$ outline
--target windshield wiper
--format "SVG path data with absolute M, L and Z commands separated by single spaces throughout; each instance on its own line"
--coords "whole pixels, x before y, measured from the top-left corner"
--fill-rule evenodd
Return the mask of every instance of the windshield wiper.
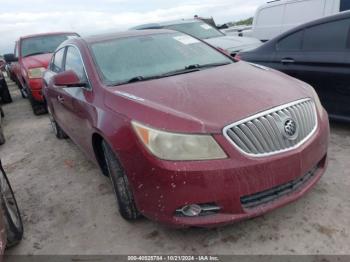
M 161 78 L 161 76 L 156 75 L 154 76 L 145 77 L 143 76 L 138 76 L 130 78 L 129 80 L 124 82 L 125 83 L 131 83 L 135 82 L 144 81 L 148 80 Z
M 159 75 L 149 76 L 137 76 L 133 77 L 128 80 L 123 82 L 115 83 L 112 85 L 119 85 L 127 83 L 131 83 L 156 79 L 183 74 L 199 71 L 200 71 L 200 69 L 208 68 L 222 66 L 227 65 L 232 63 L 228 62 L 222 62 L 220 63 L 212 63 L 200 65 L 201 64 L 195 64 L 186 66 L 185 68 L 171 71 Z
M 120 84 L 127 83 L 131 83 L 135 82 L 151 80 L 166 77 L 182 74 L 198 71 L 200 70 L 196 67 L 192 67 L 191 65 L 191 67 L 183 69 L 171 71 L 163 74 L 151 76 L 146 77 L 144 76 L 139 76 L 133 77 L 126 81 L 122 83 L 118 83 Z
M 186 66 L 184 69 L 176 70 L 164 74 L 161 76 L 170 76 L 187 73 L 198 71 L 200 71 L 200 69 L 208 68 L 212 67 L 216 67 L 225 65 L 232 64 L 229 62 L 219 62 L 221 63 L 217 63 L 201 64 L 203 65 L 198 64 L 194 64 Z
M 35 52 L 37 53 L 33 53 L 23 56 L 26 57 L 37 55 L 44 54 L 47 52 Z
M 177 75 L 189 73 L 197 71 L 199 71 L 199 67 L 198 69 L 197 65 L 189 65 L 191 66 L 187 66 L 183 69 L 180 69 L 172 71 L 170 71 L 161 75 L 163 77 L 167 77 Z
M 217 63 L 211 63 L 199 65 L 198 66 L 197 68 L 206 68 L 215 67 L 227 65 L 232 63 L 230 62 L 219 62 Z

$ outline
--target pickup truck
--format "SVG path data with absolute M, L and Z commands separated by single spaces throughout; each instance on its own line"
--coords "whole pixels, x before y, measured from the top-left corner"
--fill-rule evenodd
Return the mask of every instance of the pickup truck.
M 61 43 L 70 38 L 79 37 L 78 33 L 70 32 L 60 32 L 58 33 L 48 33 L 25 36 L 21 37 L 17 40 L 13 54 L 8 54 L 5 56 L 6 62 L 13 64 L 12 68 L 15 75 L 15 80 L 19 87 L 24 98 L 28 97 L 32 107 L 34 114 L 38 115 L 46 112 L 46 108 L 44 98 L 42 92 L 42 74 L 47 69 L 48 65 L 51 60 L 52 54 Z

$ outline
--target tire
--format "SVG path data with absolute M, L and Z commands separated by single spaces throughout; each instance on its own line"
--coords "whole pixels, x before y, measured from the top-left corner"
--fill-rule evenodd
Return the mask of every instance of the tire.
M 5 80 L 3 79 L 0 84 L 1 86 L 0 91 L 1 89 L 1 99 L 3 103 L 10 103 L 12 102 L 12 98 L 9 91 L 8 86 Z
M 5 229 L 6 227 L 7 243 L 7 248 L 11 247 L 17 244 L 22 240 L 23 236 L 23 224 L 22 220 L 16 200 L 12 189 L 8 179 L 2 166 L 0 161 L 0 166 L 1 172 L 0 177 L 0 185 L 1 191 L 0 189 L 1 205 L 3 210 Z
M 23 99 L 26 99 L 27 97 L 27 93 L 25 92 L 26 91 L 20 88 L 20 92 Z
M 21 84 L 19 80 L 18 80 L 16 77 L 15 82 L 19 89 L 22 97 L 23 98 L 25 99 L 28 98 L 28 94 L 27 92 Z
M 35 101 L 31 94 L 29 94 L 28 97 L 34 114 L 37 115 L 41 115 L 47 113 L 47 111 L 45 105 L 45 104 Z
M 58 139 L 67 139 L 68 137 L 68 135 L 66 134 L 55 120 L 53 116 L 49 107 L 47 105 L 47 110 L 49 117 L 52 128 L 52 129 L 54 133 Z
M 122 167 L 114 153 L 109 145 L 103 140 L 102 145 L 106 166 L 107 166 L 108 174 L 111 180 L 114 189 L 118 204 L 120 214 L 124 219 L 128 221 L 132 221 L 137 219 L 141 216 L 139 211 L 137 209 L 131 189 L 129 184 L 128 179 Z

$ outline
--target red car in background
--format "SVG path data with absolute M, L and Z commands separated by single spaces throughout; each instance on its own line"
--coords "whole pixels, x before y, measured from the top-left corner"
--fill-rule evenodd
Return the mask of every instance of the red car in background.
M 109 176 L 114 187 L 121 215 L 128 220 L 136 219 L 140 214 L 159 222 L 176 226 L 216 226 L 254 217 L 298 199 L 311 189 L 324 173 L 327 165 L 327 152 L 329 136 L 329 124 L 327 114 L 311 86 L 281 73 L 261 66 L 237 61 L 203 42 L 183 33 L 167 30 L 143 30 L 85 38 L 78 38 L 66 41 L 57 49 L 50 65 L 44 76 L 44 92 L 53 129 L 58 138 L 70 137 L 94 161 L 100 166 L 104 174 Z
M 6 54 L 6 62 L 13 63 L 12 68 L 14 72 L 17 83 L 21 91 L 23 97 L 28 97 L 32 106 L 34 114 L 40 114 L 46 111 L 44 103 L 44 99 L 42 93 L 42 75 L 51 60 L 52 54 L 57 47 L 64 41 L 70 38 L 79 36 L 78 34 L 71 32 L 62 32 L 58 33 L 50 33 L 31 35 L 22 37 L 16 42 L 15 47 L 14 54 Z

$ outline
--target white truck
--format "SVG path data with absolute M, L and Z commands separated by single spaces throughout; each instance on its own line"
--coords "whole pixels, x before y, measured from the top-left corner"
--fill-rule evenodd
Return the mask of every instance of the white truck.
M 304 23 L 320 18 L 338 13 L 344 11 L 350 10 L 350 0 L 276 0 L 263 5 L 258 8 L 255 14 L 253 22 L 253 28 L 250 30 L 242 31 L 241 36 L 249 36 L 257 38 L 263 41 L 267 41 L 280 34 L 292 28 Z

